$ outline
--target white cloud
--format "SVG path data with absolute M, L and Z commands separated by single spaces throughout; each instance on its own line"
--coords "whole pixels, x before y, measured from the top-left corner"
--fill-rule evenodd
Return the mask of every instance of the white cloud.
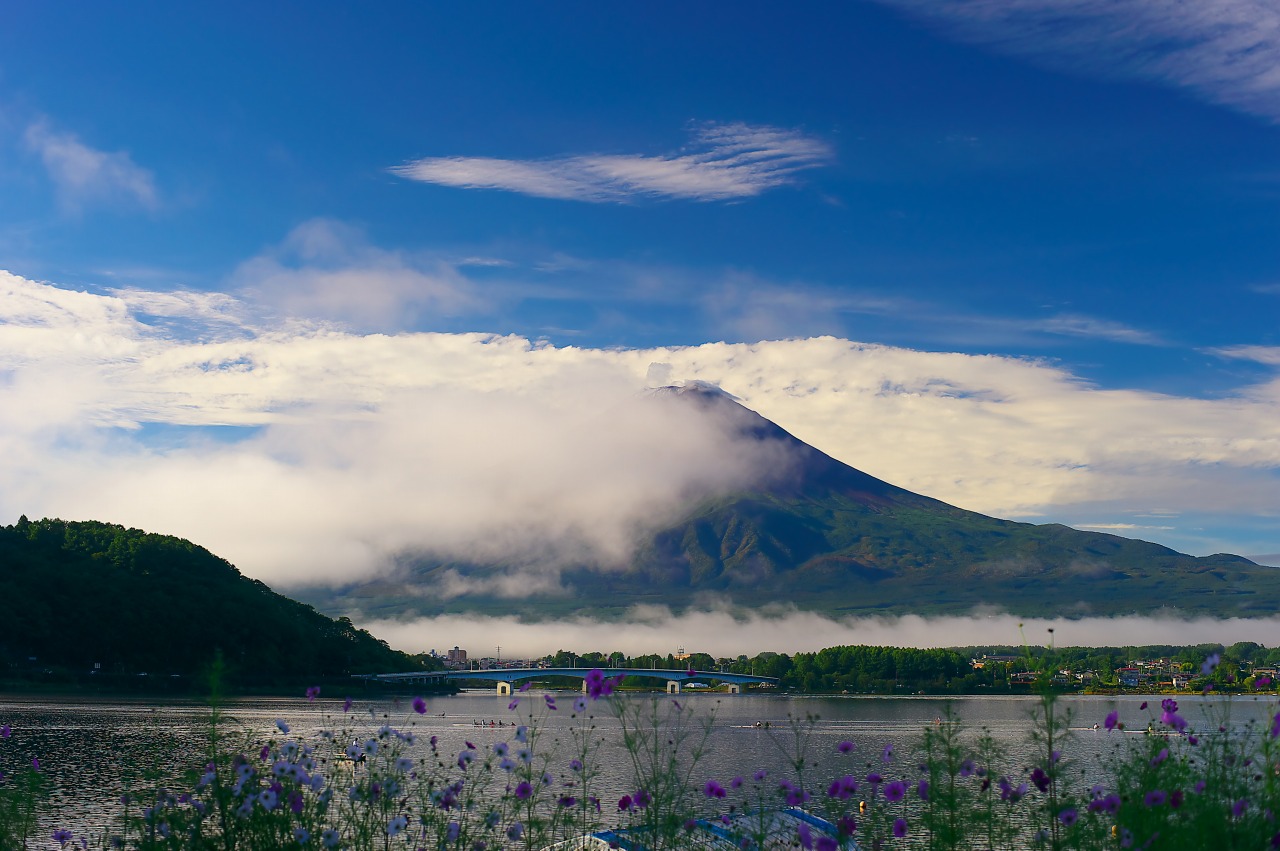
M 1028 57 L 1039 63 L 1097 74 L 1147 79 L 1188 89 L 1202 99 L 1280 123 L 1280 8 L 1268 0 L 977 0 L 879 0 L 941 26 L 959 38 Z
M 1032 323 L 1036 327 L 1053 334 L 1098 339 L 1121 343 L 1143 345 L 1163 345 L 1162 339 L 1150 332 L 1128 326 L 1118 322 L 1075 314 L 1065 314 Z
M 231 280 L 247 298 L 285 316 L 328 321 L 361 330 L 394 330 L 410 327 L 424 317 L 439 319 L 477 308 L 482 302 L 472 282 L 459 272 L 457 266 L 435 258 L 416 258 L 406 253 L 381 249 L 369 244 L 358 230 L 333 220 L 315 219 L 296 227 L 281 244 L 239 266 Z
M 793 611 L 735 614 L 727 611 L 691 612 L 677 616 L 662 608 L 635 609 L 614 623 L 579 617 L 543 623 L 521 623 L 516 620 L 469 615 L 404 621 L 389 620 L 366 622 L 366 627 L 398 649 L 413 653 L 457 644 L 474 657 L 491 656 L 500 644 L 503 658 L 534 658 L 564 649 L 633 655 L 672 652 L 677 646 L 718 657 L 753 656 L 761 652 L 811 652 L 838 645 L 941 647 L 1006 645 L 1047 644 L 1051 627 L 1056 646 L 1120 646 L 1166 644 L 1231 643 L 1248 640 L 1273 645 L 1280 619 L 1184 619 L 1171 612 L 1162 616 L 1066 620 L 1030 619 L 998 614 L 929 618 L 918 616 L 840 619 Z
M 750 457 L 726 438 L 724 426 L 644 399 L 647 381 L 703 381 L 721 386 L 805 441 L 875 476 L 967 508 L 1003 517 L 1071 512 L 1094 522 L 1127 522 L 1142 514 L 1161 516 L 1158 525 L 1182 527 L 1190 514 L 1248 519 L 1274 529 L 1280 486 L 1280 395 L 1250 391 L 1233 398 L 1199 399 L 1092 387 L 1060 368 L 1026 359 L 915 351 L 827 338 L 634 350 L 553 347 L 518 338 L 478 334 L 357 334 L 314 325 L 237 326 L 237 309 L 220 298 L 77 293 L 0 272 L 0 508 L 0 518 L 20 515 L 102 519 L 187 537 L 236 562 L 249 575 L 283 585 L 384 573 L 401 551 L 428 550 L 460 558 L 523 558 L 522 567 L 547 579 L 566 561 L 621 561 L 636 531 L 671 519 L 690 495 L 743 486 L 786 459 Z M 167 331 L 184 308 L 195 321 L 214 313 L 197 341 Z M 250 426 L 231 442 L 198 427 Z M 170 427 L 163 442 L 150 442 L 148 424 Z M 1249 552 L 1275 552 L 1273 541 L 1250 542 Z M 1239 549 L 1215 540 L 1201 552 Z
M 159 196 L 152 173 L 134 163 L 126 152 L 104 152 L 87 146 L 73 134 L 56 132 L 43 120 L 27 127 L 25 138 L 28 148 L 39 155 L 58 192 L 59 198 L 66 208 L 77 211 L 87 204 L 124 202 L 139 205 L 147 209 L 156 209 L 159 205 Z
M 637 197 L 674 198 L 707 201 L 752 197 L 764 191 L 793 182 L 796 172 L 824 165 L 832 157 L 828 145 L 793 130 L 740 124 L 704 124 L 695 131 L 693 144 L 688 152 L 658 156 L 589 154 L 542 160 L 513 160 L 461 156 L 424 158 L 390 169 L 405 178 L 447 186 L 477 189 L 500 189 L 539 197 L 596 202 L 615 202 Z

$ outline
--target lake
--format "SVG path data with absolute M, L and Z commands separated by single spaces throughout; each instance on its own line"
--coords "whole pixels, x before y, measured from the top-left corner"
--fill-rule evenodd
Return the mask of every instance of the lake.
M 700 783 L 712 777 L 724 783 L 762 768 L 780 777 L 798 743 L 807 748 L 813 787 L 823 789 L 832 777 L 874 769 L 906 777 L 918 776 L 914 751 L 922 733 L 949 709 L 975 734 L 984 727 L 1010 751 L 1004 769 L 1012 774 L 1032 764 L 1034 757 L 1028 739 L 1035 699 L 1021 696 L 969 697 L 910 697 L 686 694 L 680 695 L 681 717 L 691 732 L 706 729 L 707 753 L 693 777 Z M 56 818 L 47 826 L 98 836 L 119 807 L 124 781 L 150 770 L 171 778 L 202 764 L 201 749 L 207 734 L 208 708 L 200 704 L 0 697 L 0 724 L 11 725 L 12 738 L 0 740 L 0 770 L 9 771 L 36 756 L 55 787 Z M 609 801 L 634 790 L 618 721 L 605 702 L 589 705 L 590 720 L 570 717 L 577 692 L 553 692 L 559 709 L 547 711 L 540 689 L 525 694 L 515 712 L 508 709 L 509 699 L 485 690 L 427 699 L 427 715 L 415 714 L 408 699 L 358 701 L 348 724 L 342 722 L 342 701 L 261 698 L 233 701 L 227 708 L 237 730 L 260 741 L 279 736 L 274 721 L 286 719 L 295 735 L 312 740 L 321 729 L 340 730 L 346 726 L 366 737 L 386 722 L 418 735 L 417 750 L 427 753 L 426 738 L 438 736 L 442 753 L 452 759 L 468 740 L 481 748 L 513 740 L 514 726 L 488 726 L 488 722 L 527 723 L 531 708 L 542 734 L 538 750 L 564 748 L 574 730 L 589 729 L 600 766 L 602 798 Z M 1069 770 L 1097 778 L 1099 757 L 1134 736 L 1091 729 L 1114 709 L 1135 733 L 1159 715 L 1159 697 L 1070 696 L 1059 703 L 1073 715 L 1071 740 L 1063 748 Z M 1242 730 L 1251 722 L 1271 724 L 1272 698 L 1178 696 L 1183 715 L 1195 729 L 1217 730 L 1223 712 L 1231 730 Z M 674 710 L 669 697 L 631 695 L 621 699 L 634 708 L 647 708 L 655 698 L 664 712 Z M 847 739 L 857 746 L 852 755 L 839 754 L 836 746 Z M 891 763 L 882 762 L 886 745 L 895 747 Z M 559 763 L 567 761 L 567 750 L 560 750 Z

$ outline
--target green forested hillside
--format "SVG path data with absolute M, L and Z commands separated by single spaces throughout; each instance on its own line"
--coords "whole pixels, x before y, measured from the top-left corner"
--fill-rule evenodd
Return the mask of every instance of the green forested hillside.
M 357 672 L 416 669 L 421 664 L 343 619 L 333 620 L 305 605 L 276 594 L 263 583 L 242 576 L 233 565 L 189 541 L 98 522 L 68 522 L 51 518 L 30 523 L 24 516 L 16 525 L 0 527 L 0 678 L 60 674 L 82 678 L 99 663 L 102 680 L 145 674 L 152 678 L 191 677 L 206 667 L 220 650 L 236 682 L 249 685 L 341 677 Z

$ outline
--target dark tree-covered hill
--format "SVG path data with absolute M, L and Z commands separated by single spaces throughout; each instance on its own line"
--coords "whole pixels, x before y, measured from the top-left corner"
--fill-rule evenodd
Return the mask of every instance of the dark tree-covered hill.
M 261 582 L 243 577 L 235 566 L 187 540 L 99 522 L 29 521 L 24 516 L 16 525 L 0 527 L 0 675 L 50 669 L 87 672 L 100 663 L 103 678 L 147 674 L 151 677 L 192 676 L 207 666 L 219 650 L 238 683 L 262 683 L 344 677 L 360 672 L 418 669 L 421 664 L 343 618 L 335 620 L 274 592 Z

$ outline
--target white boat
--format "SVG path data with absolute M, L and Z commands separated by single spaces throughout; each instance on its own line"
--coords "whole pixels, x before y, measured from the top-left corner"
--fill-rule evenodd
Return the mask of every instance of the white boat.
M 751 837 L 753 851 L 793 851 L 800 846 L 799 838 L 802 828 L 806 828 L 815 841 L 820 835 L 837 840 L 840 851 L 860 851 L 857 843 L 851 836 L 840 841 L 836 825 L 799 808 L 785 808 L 739 814 L 727 819 L 698 819 L 679 837 L 679 848 L 684 849 L 715 851 L 741 851 L 743 838 Z M 543 851 L 609 851 L 616 848 L 625 851 L 650 851 L 646 840 L 647 827 L 604 830 L 549 846 Z

